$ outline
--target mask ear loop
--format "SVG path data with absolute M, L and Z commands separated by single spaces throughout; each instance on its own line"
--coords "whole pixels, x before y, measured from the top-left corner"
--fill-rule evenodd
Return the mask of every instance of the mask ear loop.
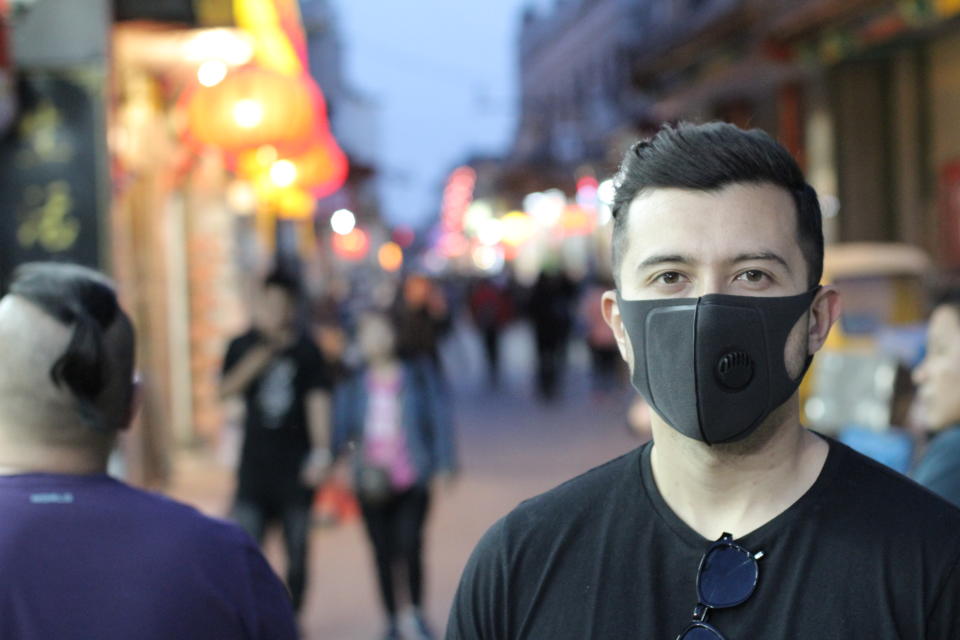
M 784 299 L 770 299 L 758 298 L 764 306 L 764 313 L 770 318 L 771 326 L 781 328 L 767 344 L 769 362 L 783 362 L 782 369 L 778 368 L 776 386 L 780 393 L 773 400 L 776 407 L 792 395 L 803 379 L 812 363 L 813 356 L 808 353 L 801 371 L 797 377 L 791 377 L 786 367 L 784 352 L 790 334 L 796 323 L 810 307 L 821 287 L 819 285 L 803 293 Z

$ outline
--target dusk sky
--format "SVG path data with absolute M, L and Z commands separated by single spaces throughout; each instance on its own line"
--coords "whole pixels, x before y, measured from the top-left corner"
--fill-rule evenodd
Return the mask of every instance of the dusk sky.
M 512 138 L 516 121 L 516 39 L 524 6 L 550 6 L 550 0 L 486 0 L 480 1 L 422 0 L 399 2 L 384 0 L 335 0 L 344 47 L 346 74 L 355 88 L 379 104 L 380 159 L 382 208 L 388 224 L 422 225 L 438 214 L 443 180 L 448 171 L 472 153 L 499 153 L 505 150 Z

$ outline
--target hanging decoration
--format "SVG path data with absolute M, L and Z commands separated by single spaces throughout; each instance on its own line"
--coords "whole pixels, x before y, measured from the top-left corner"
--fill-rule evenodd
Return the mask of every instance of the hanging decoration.
M 218 82 L 197 83 L 183 94 L 181 101 L 186 117 L 186 138 L 196 143 L 218 148 L 225 152 L 228 164 L 240 177 L 252 183 L 262 205 L 275 210 L 279 216 L 301 217 L 312 214 L 316 199 L 332 194 L 345 183 L 348 172 L 348 160 L 331 133 L 323 93 L 308 73 L 306 40 L 296 0 L 233 0 L 234 13 L 238 27 L 252 36 L 255 43 L 253 64 L 230 70 Z
M 222 81 L 210 87 L 199 85 L 186 95 L 186 106 L 189 137 L 202 144 L 217 147 L 228 153 L 239 153 L 266 145 L 278 147 L 297 147 L 317 128 L 323 113 L 316 108 L 322 99 L 318 94 L 318 90 L 306 76 L 287 76 L 255 65 L 230 71 Z

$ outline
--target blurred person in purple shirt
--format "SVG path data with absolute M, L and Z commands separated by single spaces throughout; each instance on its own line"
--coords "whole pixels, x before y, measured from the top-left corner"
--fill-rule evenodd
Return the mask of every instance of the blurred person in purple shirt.
M 95 271 L 68 264 L 31 263 L 17 269 L 7 295 L 0 300 L 0 532 L 0 564 L 4 577 L 0 591 L 0 638 L 31 640 L 94 638 L 98 640 L 289 639 L 298 637 L 289 596 L 251 539 L 236 526 L 204 516 L 184 504 L 131 487 L 106 475 L 106 465 L 118 432 L 130 425 L 137 393 L 134 377 L 135 332 L 129 319 L 119 306 L 111 283 Z

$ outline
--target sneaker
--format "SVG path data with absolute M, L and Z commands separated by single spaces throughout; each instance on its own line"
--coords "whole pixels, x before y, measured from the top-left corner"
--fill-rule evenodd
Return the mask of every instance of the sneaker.
M 422 614 L 416 613 L 414 616 L 414 623 L 418 640 L 434 640 L 435 637 Z
M 400 632 L 399 626 L 395 617 L 392 616 L 387 618 L 386 625 L 386 630 L 383 636 L 382 635 L 383 640 L 401 640 L 402 636 Z
M 387 630 L 383 636 L 383 640 L 401 640 L 401 636 L 399 630 L 396 625 L 392 625 L 387 628 Z

